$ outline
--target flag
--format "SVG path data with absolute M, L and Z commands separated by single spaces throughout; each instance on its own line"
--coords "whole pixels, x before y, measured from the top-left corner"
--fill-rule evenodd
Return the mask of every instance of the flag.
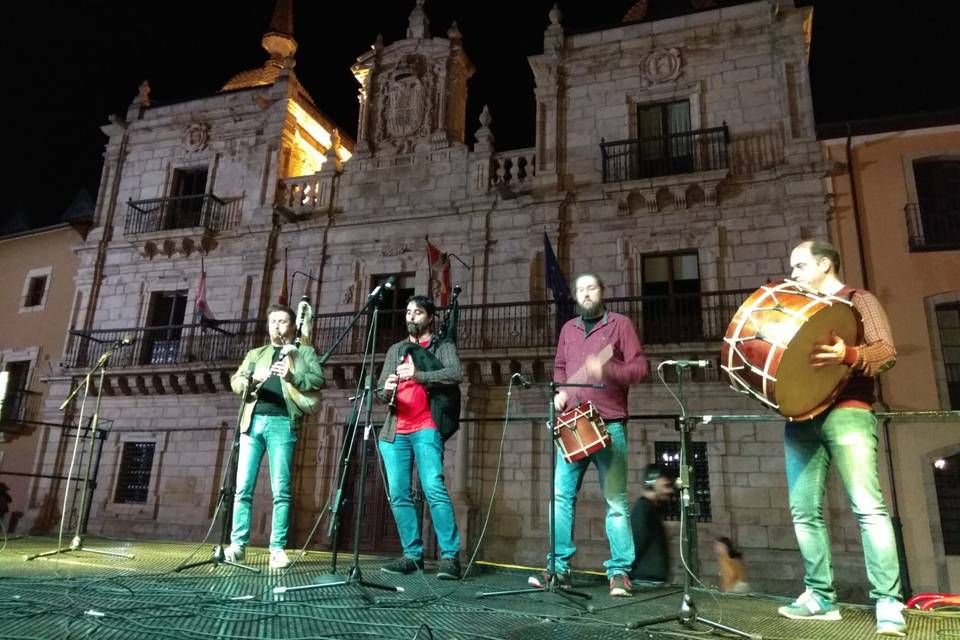
M 448 254 L 442 252 L 427 239 L 426 243 L 429 273 L 428 282 L 428 296 L 437 301 L 441 307 L 447 306 L 451 289 L 450 280 L 450 260 Z
M 546 232 L 544 232 L 545 287 L 552 291 L 554 302 L 561 303 L 571 302 L 573 298 L 559 265 Z
M 279 304 L 287 306 L 288 304 L 288 260 L 287 251 L 285 248 L 284 257 L 284 265 L 283 280 L 282 280 L 280 293 L 278 299 Z
M 209 308 L 205 298 L 206 282 L 206 277 L 205 270 L 202 269 L 197 289 L 195 308 L 196 310 L 196 322 L 202 326 L 215 322 L 216 320 Z

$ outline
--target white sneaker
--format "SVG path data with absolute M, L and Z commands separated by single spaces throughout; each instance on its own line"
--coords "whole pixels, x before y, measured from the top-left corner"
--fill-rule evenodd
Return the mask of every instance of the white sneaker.
M 291 563 L 284 549 L 270 549 L 269 566 L 272 569 L 283 569 L 288 567 Z
M 245 551 L 243 547 L 234 543 L 232 543 L 223 549 L 225 560 L 232 562 L 243 562 L 245 555 Z
M 901 637 L 906 636 L 906 622 L 901 611 L 904 609 L 904 604 L 894 598 L 886 597 L 882 597 L 877 600 L 876 605 L 876 634 Z

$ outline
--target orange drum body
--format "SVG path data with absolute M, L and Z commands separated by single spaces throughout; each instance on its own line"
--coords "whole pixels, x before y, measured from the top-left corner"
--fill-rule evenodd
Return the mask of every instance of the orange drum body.
M 840 365 L 814 369 L 808 361 L 815 344 L 831 343 L 833 331 L 848 344 L 857 344 L 861 331 L 861 319 L 850 302 L 838 297 L 817 292 L 793 281 L 786 280 L 761 287 L 742 304 L 727 328 L 721 351 L 721 369 L 726 372 L 735 391 L 751 395 L 790 420 L 805 420 L 814 417 L 829 407 L 845 385 L 850 375 L 850 368 Z
M 590 402 L 585 402 L 574 408 L 564 412 L 556 420 L 556 425 L 553 430 L 555 440 L 564 460 L 569 463 L 586 457 L 608 446 L 612 440 L 606 430 L 604 421 Z

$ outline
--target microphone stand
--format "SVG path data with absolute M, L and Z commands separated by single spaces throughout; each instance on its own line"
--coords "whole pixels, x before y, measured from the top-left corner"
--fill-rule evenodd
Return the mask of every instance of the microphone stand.
M 74 535 L 68 548 L 62 546 L 62 533 L 65 525 L 70 487 L 70 473 L 68 473 L 59 530 L 61 537 L 55 550 L 25 556 L 23 560 L 28 561 L 38 558 L 70 552 L 85 552 L 132 559 L 135 555 L 125 553 L 94 549 L 84 547 L 83 539 L 88 521 L 90 508 L 90 495 L 96 487 L 95 481 L 91 479 L 95 441 L 99 436 L 98 427 L 106 365 L 116 349 L 127 345 L 123 342 L 116 342 L 112 348 L 104 353 L 91 370 L 86 373 L 83 380 L 68 396 L 58 409 L 63 411 L 83 388 L 83 392 L 70 466 L 71 471 L 76 460 L 82 430 L 84 409 L 89 393 L 89 388 L 92 375 L 99 369 L 100 373 L 95 408 L 88 430 L 89 438 L 89 450 L 84 468 L 84 475 L 80 498 L 80 509 L 78 514 Z
M 631 622 L 626 625 L 629 630 L 670 622 L 678 622 L 691 629 L 695 623 L 701 623 L 715 630 L 750 640 L 759 640 L 762 636 L 746 632 L 700 616 L 691 591 L 692 581 L 696 577 L 693 571 L 699 572 L 699 560 L 696 539 L 696 524 L 693 519 L 697 514 L 697 509 L 691 492 L 692 488 L 690 455 L 691 435 L 697 420 L 694 416 L 688 419 L 683 398 L 682 369 L 697 365 L 687 361 L 674 361 L 678 384 L 678 393 L 675 397 L 680 407 L 680 416 L 676 418 L 676 428 L 680 435 L 680 446 L 679 477 L 677 485 L 681 492 L 680 498 L 681 520 L 681 556 L 684 572 L 684 582 L 683 595 L 677 613 Z
M 219 495 L 219 502 L 214 517 L 220 517 L 220 543 L 214 546 L 211 557 L 206 560 L 181 565 L 174 569 L 174 573 L 199 566 L 211 564 L 215 567 L 224 564 L 242 569 L 254 573 L 260 573 L 260 569 L 226 559 L 225 549 L 231 542 L 233 508 L 236 490 L 236 482 L 242 419 L 247 400 L 251 392 L 253 369 L 246 374 L 246 386 L 241 396 L 233 434 L 231 447 L 223 473 Z
M 322 365 L 327 361 L 361 316 L 370 308 L 370 317 L 361 369 L 363 390 L 354 397 L 354 406 L 351 416 L 352 425 L 347 431 L 341 451 L 341 458 L 338 464 L 338 477 L 336 491 L 329 508 L 331 515 L 329 530 L 333 547 L 332 573 L 315 577 L 313 584 L 289 587 L 279 586 L 273 589 L 274 594 L 342 586 L 361 586 L 360 595 L 371 604 L 377 604 L 378 600 L 368 593 L 363 587 L 402 593 L 403 588 L 364 580 L 360 566 L 360 535 L 364 502 L 364 483 L 366 475 L 368 445 L 374 432 L 372 414 L 373 379 L 379 308 L 384 293 L 393 286 L 389 281 L 390 286 L 382 285 L 377 287 L 341 334 L 319 359 Z M 353 563 L 344 578 L 336 574 L 336 562 L 341 501 L 353 447 L 360 424 L 361 412 L 365 408 L 365 413 L 358 474 L 355 483 L 353 538 Z
M 557 460 L 557 446 L 554 442 L 552 448 L 549 499 L 549 533 L 550 547 L 549 560 L 546 572 L 546 583 L 541 587 L 536 587 L 488 592 L 481 592 L 477 594 L 478 598 L 529 593 L 550 593 L 559 595 L 578 607 L 588 612 L 593 612 L 593 607 L 581 603 L 573 597 L 591 599 L 591 595 L 581 592 L 562 588 L 556 570 L 555 555 L 556 557 L 555 483 Z M 604 384 L 586 384 L 560 383 L 551 381 L 544 383 L 529 383 L 530 385 L 547 386 L 550 390 L 548 401 L 549 426 L 553 431 L 553 439 L 557 438 L 556 429 L 556 410 L 554 402 L 554 397 L 559 389 L 565 387 L 596 388 L 602 388 Z

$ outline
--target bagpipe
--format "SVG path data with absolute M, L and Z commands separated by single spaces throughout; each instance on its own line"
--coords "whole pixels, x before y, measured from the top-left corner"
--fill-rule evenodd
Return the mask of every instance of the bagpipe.
M 448 342 L 456 346 L 457 328 L 459 317 L 459 296 L 462 290 L 460 286 L 455 286 L 450 302 L 445 311 L 444 316 L 436 335 L 427 348 L 412 342 L 405 342 L 399 347 L 398 362 L 402 362 L 408 354 L 415 368 L 420 371 L 438 371 L 445 367 L 435 353 L 441 344 Z M 461 404 L 461 395 L 459 384 L 437 384 L 431 388 L 431 412 L 444 442 L 459 429 L 459 420 Z M 396 409 L 392 398 L 390 405 L 392 410 Z

